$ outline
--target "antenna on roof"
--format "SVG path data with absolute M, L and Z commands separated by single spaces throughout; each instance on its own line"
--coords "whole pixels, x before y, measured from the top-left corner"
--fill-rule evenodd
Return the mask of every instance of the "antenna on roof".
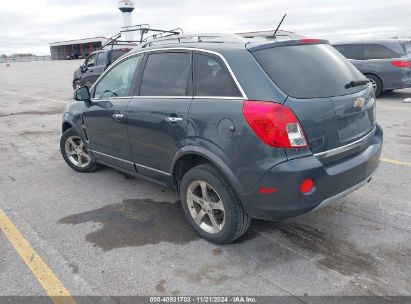
M 285 18 L 287 14 L 284 14 L 284 15 L 281 20 L 274 32 L 273 36 L 271 37 L 276 38 L 276 35 L 279 29 Z

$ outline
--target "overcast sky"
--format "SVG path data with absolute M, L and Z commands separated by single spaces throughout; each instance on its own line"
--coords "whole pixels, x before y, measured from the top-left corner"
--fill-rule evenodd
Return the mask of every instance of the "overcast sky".
M 274 29 L 284 13 L 288 14 L 282 29 L 296 32 L 305 36 L 332 39 L 384 38 L 399 35 L 411 36 L 411 6 L 409 0 L 391 0 L 387 1 L 367 0 L 263 0 L 256 1 L 245 0 L 136 0 L 133 15 L 133 24 L 148 23 L 153 27 L 168 28 L 182 27 L 186 33 L 199 32 L 236 32 Z M 119 32 L 122 22 L 117 0 L 15 0 L 13 1 L 2 1 L 0 8 L 0 53 L 31 52 L 38 54 L 49 54 L 49 42 L 99 36 L 109 36 Z

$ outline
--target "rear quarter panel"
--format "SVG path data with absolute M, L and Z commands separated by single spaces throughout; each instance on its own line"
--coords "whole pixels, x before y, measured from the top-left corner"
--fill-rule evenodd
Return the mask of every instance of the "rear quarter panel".
M 386 90 L 402 88 L 405 86 L 406 79 L 410 77 L 409 73 L 404 69 L 399 68 L 392 65 L 390 61 L 398 60 L 402 60 L 401 58 L 393 59 L 379 59 L 357 60 L 350 60 L 363 74 L 373 74 L 377 76 L 381 79 L 384 92 Z
M 253 132 L 246 121 L 242 113 L 243 99 L 229 100 L 203 99 L 194 99 L 190 109 L 187 130 L 186 147 L 191 145 L 202 147 L 214 154 L 219 159 L 226 164 L 241 185 L 241 189 L 235 189 L 239 192 L 245 192 L 250 191 L 263 176 L 265 172 L 277 164 L 286 161 L 287 158 L 284 150 L 270 147 L 264 144 Z

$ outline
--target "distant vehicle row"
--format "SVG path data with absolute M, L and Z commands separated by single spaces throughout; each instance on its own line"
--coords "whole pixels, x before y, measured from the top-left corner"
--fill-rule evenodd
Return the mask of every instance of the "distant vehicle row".
M 411 87 L 411 41 L 397 40 L 382 40 L 356 41 L 337 43 L 333 45 L 336 49 L 352 62 L 363 74 L 369 78 L 374 87 L 377 96 L 386 91 Z

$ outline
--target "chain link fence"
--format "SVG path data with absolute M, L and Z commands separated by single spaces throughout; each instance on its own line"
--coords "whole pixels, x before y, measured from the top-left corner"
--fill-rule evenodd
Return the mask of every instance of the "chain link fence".
M 49 55 L 45 55 L 47 56 L 20 56 L 10 57 L 12 56 L 6 57 L 0 57 L 0 63 L 19 62 L 41 61 L 49 61 L 51 60 L 51 56 Z

